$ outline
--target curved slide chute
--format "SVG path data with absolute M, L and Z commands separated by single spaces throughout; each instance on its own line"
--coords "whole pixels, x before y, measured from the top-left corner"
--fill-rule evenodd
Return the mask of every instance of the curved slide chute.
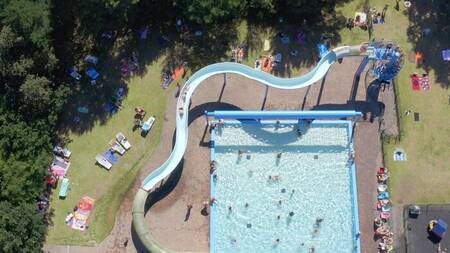
M 151 252 L 174 252 L 165 248 L 153 239 L 148 228 L 144 223 L 145 205 L 150 190 L 165 178 L 169 176 L 178 165 L 182 158 L 186 149 L 188 141 L 188 119 L 189 103 L 193 93 L 198 86 L 206 79 L 214 75 L 228 73 L 238 74 L 254 80 L 271 87 L 283 89 L 295 89 L 309 86 L 321 80 L 327 73 L 331 65 L 341 58 L 348 56 L 358 56 L 366 53 L 367 44 L 359 46 L 346 46 L 335 48 L 322 57 L 318 64 L 311 71 L 304 75 L 288 79 L 277 77 L 265 72 L 259 71 L 245 65 L 227 62 L 209 65 L 201 69 L 191 76 L 182 89 L 177 102 L 176 119 L 176 141 L 173 150 L 169 157 L 163 164 L 148 175 L 144 180 L 135 198 L 133 206 L 133 226 L 135 231 L 144 247 Z

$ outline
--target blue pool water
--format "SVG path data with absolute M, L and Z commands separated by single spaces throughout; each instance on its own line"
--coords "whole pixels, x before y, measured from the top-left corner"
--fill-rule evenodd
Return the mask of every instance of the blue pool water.
M 349 139 L 351 129 L 347 121 L 326 122 L 316 121 L 300 126 L 294 123 L 283 122 L 279 125 L 271 124 L 227 124 L 217 127 L 213 136 L 214 140 L 213 157 L 217 163 L 212 182 L 212 195 L 217 201 L 211 212 L 211 252 L 284 252 L 310 252 L 310 248 L 314 247 L 316 253 L 341 252 L 356 252 L 352 179 L 352 163 L 349 154 L 353 148 Z M 270 180 L 269 176 L 280 175 L 280 180 Z M 245 153 L 239 155 L 239 149 Z M 276 158 L 281 152 L 281 159 Z

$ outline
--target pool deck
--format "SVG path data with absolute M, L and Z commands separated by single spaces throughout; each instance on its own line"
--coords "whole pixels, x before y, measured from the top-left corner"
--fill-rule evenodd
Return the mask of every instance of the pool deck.
M 189 118 L 190 118 L 189 141 L 182 168 L 171 180 L 172 189 L 159 201 L 153 204 L 147 214 L 146 219 L 155 238 L 164 245 L 171 249 L 181 251 L 198 251 L 205 252 L 209 250 L 209 216 L 205 216 L 200 213 L 204 201 L 210 198 L 209 164 L 210 154 L 208 143 L 209 139 L 209 132 L 205 127 L 204 111 L 241 109 L 250 110 L 320 109 L 343 109 L 370 110 L 370 106 L 364 102 L 366 97 L 366 86 L 364 82 L 364 71 L 361 75 L 361 79 L 355 93 L 355 102 L 347 102 L 351 96 L 352 92 L 353 75 L 345 75 L 341 73 L 355 73 L 360 63 L 362 58 L 346 58 L 343 64 L 336 64 L 331 68 L 324 81 L 304 89 L 294 90 L 281 90 L 269 88 L 267 98 L 264 100 L 265 88 L 246 78 L 230 74 L 226 76 L 227 82 L 224 86 L 224 75 L 211 77 L 198 89 L 193 97 Z M 376 252 L 376 244 L 373 240 L 373 233 L 372 222 L 376 212 L 374 205 L 376 198 L 376 183 L 375 176 L 376 170 L 382 163 L 381 144 L 379 138 L 379 124 L 376 120 L 372 123 L 365 121 L 358 122 L 355 131 L 354 145 L 356 152 L 357 179 L 362 252 Z M 145 174 L 163 162 L 169 156 L 170 151 L 175 123 L 174 118 L 175 99 L 168 100 L 162 143 L 151 160 L 148 168 L 141 174 Z M 186 221 L 187 207 L 188 203 L 193 205 L 190 215 Z M 385 94 L 393 91 L 388 89 L 380 94 L 380 101 L 384 101 Z M 392 110 L 392 104 L 386 104 L 386 113 Z M 385 125 L 392 125 L 385 116 Z

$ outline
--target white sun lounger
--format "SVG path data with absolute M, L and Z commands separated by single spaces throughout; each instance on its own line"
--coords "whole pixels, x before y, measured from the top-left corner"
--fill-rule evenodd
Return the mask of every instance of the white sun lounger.
M 152 115 L 147 121 L 145 121 L 142 127 L 142 131 L 146 132 L 150 131 L 151 128 L 155 121 L 155 119 Z
M 131 145 L 127 139 L 123 134 L 124 133 L 119 132 L 116 136 L 116 140 L 122 145 L 125 150 L 127 150 L 131 148 Z
M 117 141 L 113 140 L 110 141 L 111 149 L 114 151 L 120 154 L 121 155 L 123 155 L 126 151 Z
M 95 158 L 96 158 L 96 162 L 108 170 L 110 170 L 112 166 L 112 164 L 102 155 L 98 154 Z

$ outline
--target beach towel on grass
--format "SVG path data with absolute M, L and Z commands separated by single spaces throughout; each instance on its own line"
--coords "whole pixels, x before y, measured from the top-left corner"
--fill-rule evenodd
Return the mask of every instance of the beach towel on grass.
M 420 79 L 416 74 L 412 74 L 414 75 L 411 75 L 411 83 L 413 91 L 420 91 Z
M 177 80 L 181 78 L 182 78 L 182 75 L 183 77 L 185 71 L 183 66 L 180 67 L 176 69 L 175 70 L 171 77 L 172 79 L 176 81 Z
M 112 164 L 116 164 L 118 162 L 119 158 L 113 151 L 109 150 L 107 151 L 102 155 Z
M 429 82 L 429 78 L 428 75 L 426 75 L 421 78 L 420 79 L 420 83 L 423 90 L 428 91 L 430 88 Z

